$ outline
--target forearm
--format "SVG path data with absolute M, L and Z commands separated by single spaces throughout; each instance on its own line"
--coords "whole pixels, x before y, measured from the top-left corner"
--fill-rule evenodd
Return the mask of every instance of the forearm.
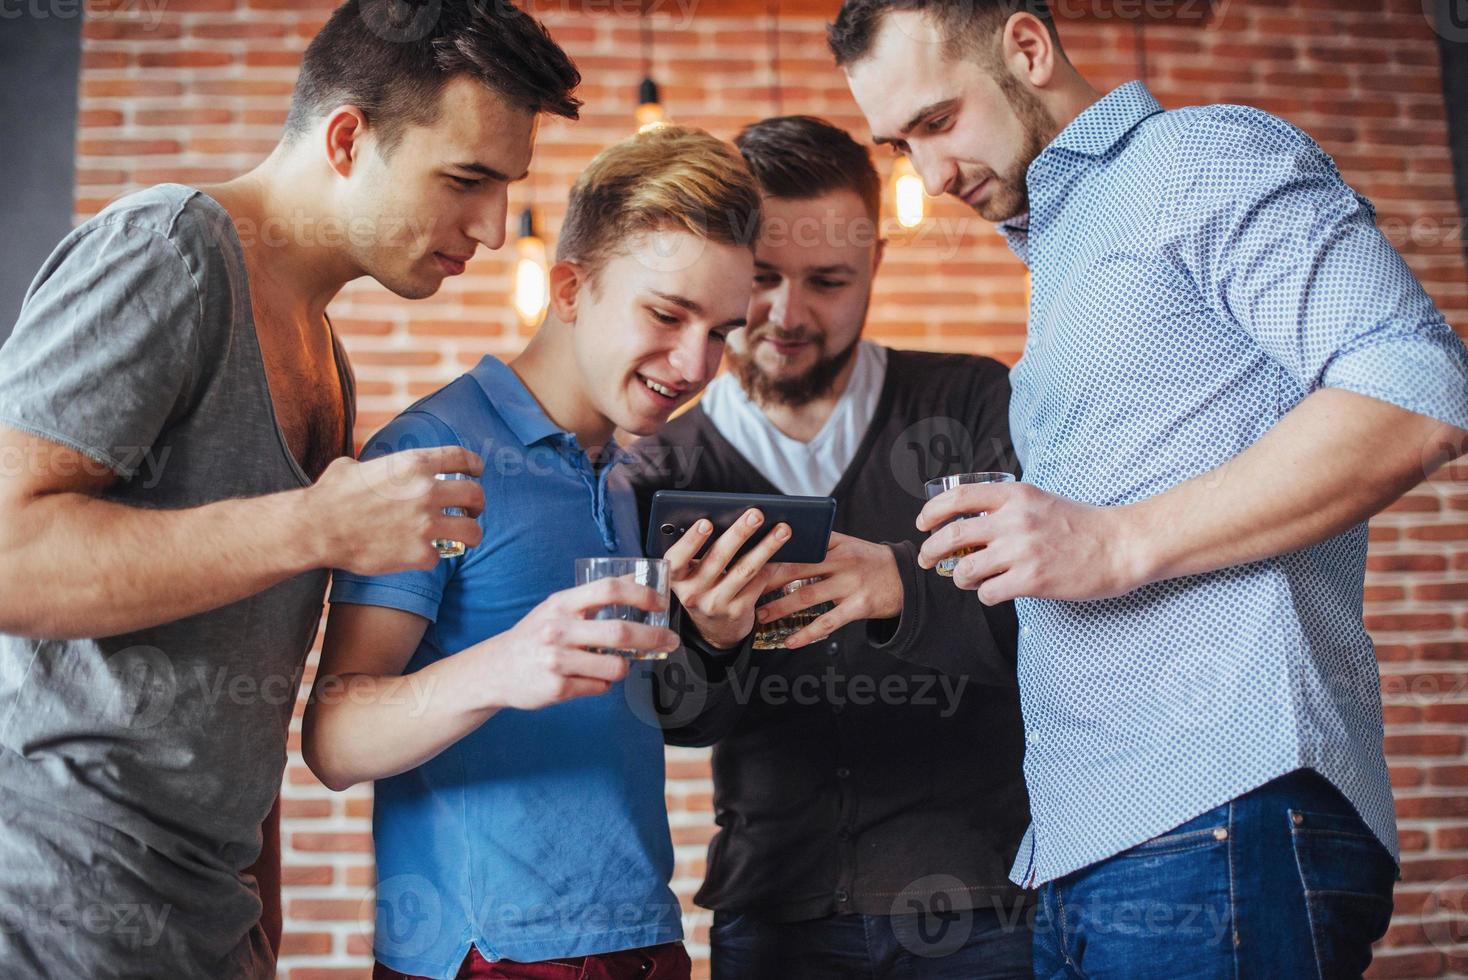
M 751 667 L 752 634 L 737 649 L 717 651 L 708 646 L 680 608 L 674 624 L 685 645 L 653 668 L 654 705 L 667 744 L 692 747 L 712 745 L 733 729 L 743 711 L 738 685 Z
M 478 680 L 470 684 L 461 655 L 445 658 L 411 674 L 391 676 L 356 674 L 319 678 L 303 722 L 303 755 L 309 767 L 327 787 L 340 791 L 358 783 L 390 777 L 424 764 L 483 724 L 499 710 L 489 704 Z
M 0 631 L 39 638 L 60 639 L 116 635 L 182 619 L 238 601 L 324 563 L 324 548 L 307 505 L 308 489 L 227 501 L 179 511 L 136 508 L 79 493 L 50 493 L 7 508 L 0 534 Z
M 1016 652 L 1017 628 L 1011 603 L 988 608 L 969 592 L 956 587 L 951 580 L 920 568 L 916 559 L 917 547 L 910 542 L 898 542 L 885 545 L 892 551 L 903 586 L 903 606 L 898 620 L 871 620 L 867 622 L 868 638 L 874 648 L 902 660 L 978 683 L 1011 687 L 1016 685 Z
M 1145 501 L 1115 509 L 1118 545 L 1136 586 L 1255 561 L 1304 548 L 1338 534 L 1371 517 L 1428 476 L 1442 460 L 1432 449 L 1451 442 L 1460 445 L 1467 434 L 1434 420 L 1361 395 L 1337 389 L 1322 389 L 1308 396 L 1250 448 L 1222 466 Z

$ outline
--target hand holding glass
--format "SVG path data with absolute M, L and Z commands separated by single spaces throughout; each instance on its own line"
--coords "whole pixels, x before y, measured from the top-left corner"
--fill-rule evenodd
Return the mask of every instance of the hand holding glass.
M 597 610 L 588 617 L 595 620 L 618 620 L 664 628 L 668 628 L 669 618 L 668 607 L 670 575 L 669 562 L 663 559 L 624 557 L 595 557 L 575 559 L 575 579 L 578 586 L 609 577 L 628 577 L 636 584 L 650 588 L 657 592 L 662 602 L 662 608 L 655 612 L 627 605 L 608 605 Z M 668 658 L 667 651 L 620 649 L 602 649 L 597 652 L 619 655 L 633 660 L 660 660 Z
M 965 484 L 1013 482 L 1015 478 L 1012 474 L 1005 472 L 973 472 L 941 477 L 926 482 L 925 489 L 927 499 L 931 500 L 945 492 Z M 976 549 L 969 547 L 959 550 L 937 562 L 933 569 L 941 576 L 952 577 L 959 561 L 963 556 L 973 553 Z M 984 516 L 984 512 L 973 514 L 959 515 L 946 522 L 944 526 L 957 520 Z
M 442 558 L 458 557 L 466 553 L 466 547 L 464 542 L 445 539 L 434 539 L 432 543 Z M 477 479 L 469 474 L 457 473 L 438 473 L 435 478 L 439 480 L 472 480 Z M 454 517 L 468 517 L 467 511 L 458 507 L 447 507 L 442 509 L 445 516 Z

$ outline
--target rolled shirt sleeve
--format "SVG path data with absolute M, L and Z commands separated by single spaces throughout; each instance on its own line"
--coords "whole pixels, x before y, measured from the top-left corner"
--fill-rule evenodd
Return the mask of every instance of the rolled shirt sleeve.
M 1170 216 L 1160 225 L 1182 230 L 1176 250 L 1210 306 L 1244 330 L 1309 393 L 1323 387 L 1350 390 L 1468 430 L 1468 352 L 1401 257 L 1376 226 L 1374 208 L 1345 183 L 1332 160 L 1304 133 L 1277 118 L 1250 110 L 1240 110 L 1224 122 L 1209 118 L 1187 133 L 1178 169 L 1168 190 Z

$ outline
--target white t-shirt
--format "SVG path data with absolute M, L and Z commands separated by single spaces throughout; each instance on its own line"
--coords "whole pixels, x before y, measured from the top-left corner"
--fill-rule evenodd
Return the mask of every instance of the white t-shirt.
M 716 378 L 708 387 L 699 404 L 721 434 L 782 493 L 794 495 L 829 496 L 848 469 L 876 411 L 885 378 L 887 348 L 861 340 L 850 380 L 824 426 L 808 443 L 790 437 L 773 425 L 739 383 L 733 371 Z

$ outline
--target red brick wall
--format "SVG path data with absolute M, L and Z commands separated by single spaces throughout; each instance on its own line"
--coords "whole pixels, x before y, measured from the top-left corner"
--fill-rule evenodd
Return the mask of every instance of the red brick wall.
M 1418 0 L 1220 0 L 1220 11 L 1208 25 L 1148 23 L 1144 29 L 1147 78 L 1165 105 L 1239 101 L 1280 113 L 1312 133 L 1378 207 L 1381 222 L 1460 333 L 1468 326 L 1462 223 L 1453 201 L 1436 43 Z M 1402 820 L 1404 870 L 1395 922 L 1378 955 L 1378 976 L 1436 976 L 1468 967 L 1461 911 L 1468 885 L 1468 604 L 1468 466 L 1467 462 L 1419 488 L 1373 524 L 1366 614 L 1379 647 L 1387 702 L 1387 739 Z M 300 52 L 330 7 L 320 0 L 170 0 L 157 14 L 152 3 L 109 1 L 114 10 L 94 8 L 87 26 L 78 151 L 78 218 L 118 195 L 154 181 L 217 181 L 255 163 L 274 145 Z M 331 308 L 361 378 L 361 438 L 414 398 L 456 376 L 486 352 L 511 355 L 525 342 L 506 303 L 510 264 L 502 253 L 482 256 L 431 300 L 409 304 L 370 284 L 351 285 Z M 1023 344 L 1025 287 L 1021 269 L 986 223 L 942 200 L 919 233 L 896 233 L 871 311 L 871 335 L 897 345 L 988 353 L 1012 362 Z M 371 916 L 370 792 L 333 794 L 320 787 L 294 754 L 285 785 L 286 940 L 281 972 L 292 979 L 364 976 Z M 671 2 L 658 8 L 655 67 L 671 117 L 724 134 L 775 110 L 765 19 L 719 16 L 717 0 L 706 0 L 686 16 Z M 586 75 L 584 120 L 545 124 L 531 184 L 516 187 L 515 198 L 535 201 L 553 235 L 570 181 L 596 149 L 629 132 L 640 61 L 635 17 L 567 12 L 559 3 L 545 19 Z M 866 131 L 823 47 L 821 17 L 787 17 L 782 28 L 783 109 L 822 114 L 864 136 Z M 710 785 L 703 751 L 670 750 L 668 796 L 678 854 L 676 887 L 686 901 L 700 880 L 710 826 Z M 1076 63 L 1103 91 L 1138 74 L 1137 23 L 1123 15 L 1149 5 L 1118 2 L 1109 17 L 1063 22 L 1062 35 Z M 707 913 L 690 908 L 687 923 L 695 956 L 705 951 Z M 636 5 L 597 4 L 591 9 L 634 10 Z

